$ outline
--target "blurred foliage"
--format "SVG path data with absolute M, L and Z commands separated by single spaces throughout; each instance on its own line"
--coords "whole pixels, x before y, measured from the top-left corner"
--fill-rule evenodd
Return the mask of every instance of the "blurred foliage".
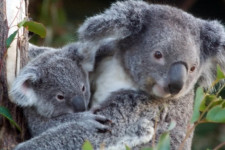
M 30 4 L 29 8 L 30 18 L 45 25 L 47 29 L 47 35 L 45 39 L 41 39 L 36 35 L 32 36 L 31 42 L 38 45 L 45 45 L 58 47 L 63 45 L 67 43 L 76 41 L 77 39 L 76 31 L 80 24 L 88 17 L 101 12 L 110 6 L 111 3 L 115 2 L 115 0 L 63 0 L 30 0 Z M 216 18 L 222 20 L 222 22 L 225 22 L 225 0 L 213 0 L 215 1 L 209 0 L 146 0 L 151 3 L 169 4 L 180 8 L 190 12 L 196 16 L 202 17 L 208 19 L 214 19 Z
M 47 35 L 45 39 L 41 39 L 36 35 L 32 35 L 31 42 L 38 45 L 43 45 L 57 47 L 61 46 L 67 43 L 73 42 L 77 40 L 77 36 L 76 31 L 80 24 L 88 17 L 101 12 L 110 6 L 115 0 L 30 0 L 29 12 L 32 19 L 43 24 L 47 29 Z M 218 19 L 224 23 L 225 23 L 225 0 L 146 0 L 152 3 L 169 4 L 178 7 L 187 11 L 191 13 L 196 16 L 206 19 Z M 195 131 L 195 135 L 193 141 L 193 150 L 205 150 L 208 148 L 212 149 L 217 145 L 225 140 L 225 124 L 208 124 L 201 124 L 197 127 Z M 225 90 L 221 94 L 225 96 Z

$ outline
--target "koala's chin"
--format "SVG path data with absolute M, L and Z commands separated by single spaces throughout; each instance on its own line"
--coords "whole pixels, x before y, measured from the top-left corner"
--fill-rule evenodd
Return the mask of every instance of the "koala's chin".
M 152 91 L 151 92 L 153 96 L 160 98 L 168 98 L 172 95 L 170 93 L 161 86 L 158 84 L 154 84 L 153 88 L 152 86 Z

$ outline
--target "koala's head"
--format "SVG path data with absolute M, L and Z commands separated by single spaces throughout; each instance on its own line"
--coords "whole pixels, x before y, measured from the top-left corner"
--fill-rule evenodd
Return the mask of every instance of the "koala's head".
M 177 97 L 183 96 L 191 90 L 197 82 L 205 86 L 210 84 L 214 78 L 217 63 L 224 67 L 225 63 L 225 54 L 224 50 L 225 44 L 225 32 L 223 27 L 218 21 L 208 21 L 199 19 L 178 9 L 169 6 L 157 5 L 150 5 L 142 1 L 128 0 L 130 1 L 118 2 L 112 5 L 110 9 L 107 10 L 103 13 L 85 20 L 87 21 L 79 28 L 80 40 L 84 40 L 95 41 L 101 48 L 101 44 L 105 46 L 108 42 L 111 49 L 113 42 L 115 51 L 115 55 L 119 57 L 125 69 L 140 89 L 155 96 L 164 98 Z
M 45 48 L 32 47 L 31 54 L 33 50 L 40 52 L 42 48 L 44 53 L 38 53 L 35 58 L 32 59 L 21 71 L 15 80 L 11 89 L 10 93 L 13 102 L 23 107 L 28 107 L 32 106 L 37 109 L 37 112 L 41 115 L 47 117 L 51 117 L 58 116 L 63 114 L 77 112 L 86 110 L 87 106 L 89 102 L 90 94 L 88 76 L 88 71 L 87 66 L 92 64 L 84 59 L 84 55 L 78 51 L 79 45 L 75 43 L 67 46 L 59 50 L 56 50 Z

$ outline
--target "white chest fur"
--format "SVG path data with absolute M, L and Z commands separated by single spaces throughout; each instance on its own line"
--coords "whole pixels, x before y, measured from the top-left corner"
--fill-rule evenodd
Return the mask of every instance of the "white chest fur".
M 120 63 L 118 59 L 114 57 L 108 57 L 101 61 L 101 62 L 97 67 L 97 68 L 94 74 L 89 78 L 95 82 L 93 82 L 95 89 L 94 88 L 93 101 L 93 106 L 97 105 L 101 103 L 106 100 L 107 97 L 110 96 L 111 93 L 122 89 L 129 89 L 136 90 L 135 85 L 131 79 L 124 70 Z

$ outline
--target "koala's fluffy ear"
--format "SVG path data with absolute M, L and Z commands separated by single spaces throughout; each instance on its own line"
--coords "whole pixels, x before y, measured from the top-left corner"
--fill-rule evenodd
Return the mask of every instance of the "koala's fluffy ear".
M 91 71 L 93 67 L 95 60 L 96 53 L 102 53 L 109 54 L 114 53 L 117 49 L 118 43 L 122 40 L 131 36 L 137 34 L 142 31 L 145 23 L 145 17 L 147 8 L 148 9 L 149 5 L 141 0 L 130 0 L 126 1 L 113 3 L 112 6 L 103 13 L 89 18 L 85 21 L 83 25 L 79 28 L 78 32 L 79 36 L 79 41 L 83 44 L 79 49 L 80 53 L 82 53 L 86 58 L 85 68 L 89 71 Z
M 29 66 L 26 66 L 26 67 L 22 69 L 20 73 L 17 77 L 13 83 L 12 88 L 9 93 L 12 100 L 12 101 L 18 105 L 23 106 L 21 107 L 31 106 L 35 105 L 37 101 L 37 97 L 32 87 L 33 84 L 38 81 L 40 77 L 39 73 L 36 69 L 32 68 L 29 68 Z
M 224 72 L 225 70 L 225 33 L 224 26 L 222 25 L 217 21 L 202 21 L 202 25 L 200 33 L 201 45 L 201 56 L 204 63 L 203 73 L 200 79 L 202 80 L 200 80 L 203 84 L 203 86 L 207 86 L 211 84 L 214 79 L 215 81 L 216 69 L 216 65 L 219 64 L 222 68 Z
M 39 47 L 34 45 L 30 43 L 29 42 L 28 55 L 29 60 L 33 59 L 34 58 L 35 58 L 41 54 L 45 52 L 57 50 L 49 47 Z
M 96 50 L 90 50 L 89 45 L 87 45 L 83 43 L 75 42 L 77 43 L 72 43 L 67 45 L 62 48 L 63 53 L 64 51 L 64 56 L 67 58 L 71 59 L 81 65 L 84 70 L 88 72 L 91 71 L 92 71 L 94 65 L 94 61 L 96 53 Z
M 99 42 L 103 39 L 108 40 L 118 40 L 123 39 L 131 35 L 139 33 L 142 29 L 144 24 L 145 19 L 144 15 L 146 14 L 146 10 L 149 6 L 146 2 L 135 0 L 128 0 L 130 1 L 121 2 L 117 2 L 115 3 L 108 9 L 103 13 L 99 15 L 94 16 L 87 19 L 84 23 L 79 29 L 78 31 L 79 35 L 79 39 L 85 41 Z

